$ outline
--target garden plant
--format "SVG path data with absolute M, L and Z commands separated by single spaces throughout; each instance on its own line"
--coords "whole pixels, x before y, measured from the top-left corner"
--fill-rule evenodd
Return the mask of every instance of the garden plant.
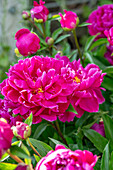
M 12 64 L 6 74 L 7 78 L 2 81 L 0 85 L 0 144 L 0 170 L 94 170 L 113 170 L 113 4 L 104 5 L 100 6 L 90 14 L 86 22 L 82 23 L 75 12 L 64 9 L 64 13 L 59 13 L 55 15 L 51 15 L 48 10 L 44 1 L 40 0 L 39 3 L 34 0 L 33 7 L 30 11 L 23 11 L 22 16 L 26 24 L 25 26 L 16 32 L 15 36 L 16 44 L 15 53 L 18 58 L 18 62 Z M 83 26 L 88 28 L 89 36 L 84 46 L 80 45 L 77 36 L 77 30 L 81 30 Z M 67 39 L 71 37 L 74 41 L 75 49 L 71 49 L 70 44 Z M 58 28 L 52 31 L 51 25 L 57 21 Z

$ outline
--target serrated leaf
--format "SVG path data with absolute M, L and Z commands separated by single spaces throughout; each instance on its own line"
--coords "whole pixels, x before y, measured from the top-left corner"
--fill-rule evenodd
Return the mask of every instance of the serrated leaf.
M 89 49 L 89 51 L 90 51 L 96 47 L 100 45 L 108 43 L 108 42 L 107 38 L 101 38 L 99 39 L 93 43 Z
M 16 164 L 6 163 L 0 163 L 0 170 L 16 170 L 14 169 L 18 166 Z
M 109 142 L 105 147 L 102 158 L 101 163 L 101 170 L 109 170 Z
M 29 154 L 26 154 L 26 153 L 22 148 L 15 145 L 10 147 L 10 151 L 12 154 L 17 156 L 21 158 L 31 158 L 27 155 Z
M 30 127 L 32 124 L 33 116 L 32 112 L 29 117 L 26 119 L 24 123 L 28 124 Z
M 101 135 L 95 131 L 91 129 L 83 129 L 83 132 L 85 136 L 89 139 L 100 152 L 103 152 L 105 147 L 108 142 L 108 140 Z
M 91 23 L 87 23 L 85 22 L 79 25 L 78 26 L 78 27 L 82 27 L 90 25 L 93 25 Z
M 55 41 L 59 35 L 63 32 L 63 29 L 61 28 L 59 28 L 53 32 L 52 37 Z
M 49 138 L 55 145 L 59 144 L 65 146 L 67 149 L 68 147 L 66 145 L 55 139 L 49 137 Z
M 44 124 L 40 124 L 37 128 L 34 133 L 33 138 L 37 139 L 45 130 L 47 127 L 48 126 L 50 125 L 46 123 L 42 123 Z
M 43 142 L 32 138 L 29 138 L 29 139 L 33 146 L 37 148 L 38 151 L 42 157 L 46 156 L 47 153 L 51 150 L 53 150 L 50 146 Z
M 55 42 L 55 44 L 59 43 L 60 42 L 66 38 L 72 35 L 68 34 L 65 34 L 67 35 L 63 35 L 58 38 Z

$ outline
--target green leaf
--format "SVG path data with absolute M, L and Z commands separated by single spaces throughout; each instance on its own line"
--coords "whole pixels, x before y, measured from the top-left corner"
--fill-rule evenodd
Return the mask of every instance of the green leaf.
M 30 127 L 32 124 L 33 117 L 32 112 L 29 117 L 26 119 L 24 123 L 28 124 Z
M 83 129 L 84 134 L 94 145 L 100 152 L 104 152 L 103 151 L 105 147 L 108 142 L 108 140 L 101 135 L 95 131 L 91 129 Z
M 37 162 L 39 162 L 41 158 L 38 156 L 34 154 L 34 156 Z
M 113 152 L 112 150 L 111 157 L 111 158 L 109 162 L 109 170 L 113 170 Z
M 75 110 L 73 106 L 72 107 L 71 103 L 66 111 L 68 111 L 72 112 L 76 114 L 78 114 Z
M 50 125 L 46 123 L 42 123 L 44 124 L 40 124 L 37 128 L 33 136 L 33 138 L 37 139 L 37 137 L 38 139 L 40 135 L 44 132 L 47 127 L 48 126 Z
M 78 127 L 81 127 L 88 117 L 89 115 L 89 113 L 85 112 L 82 116 L 82 117 L 77 120 L 75 125 Z
M 27 155 L 29 154 L 26 154 L 26 153 L 22 148 L 15 145 L 10 147 L 10 151 L 12 154 L 17 156 L 21 158 L 31 158 Z
M 87 41 L 85 45 L 85 46 L 84 50 L 87 51 L 96 37 L 98 34 L 94 36 L 90 36 Z
M 106 67 L 103 71 L 103 72 L 108 73 L 113 73 L 113 66 L 110 66 Z
M 47 20 L 45 23 L 45 26 L 46 30 L 45 28 L 46 36 L 50 37 L 51 35 L 51 30 L 50 32 L 51 28 L 50 29 L 51 25 L 51 21 Z
M 50 146 L 43 142 L 32 138 L 29 138 L 29 139 L 33 146 L 37 148 L 38 151 L 42 157 L 46 156 L 49 151 L 52 150 L 53 150 Z
M 68 147 L 66 145 L 55 139 L 49 137 L 49 138 L 55 145 L 59 144 L 65 146 L 67 149 Z
M 113 79 L 112 79 L 109 77 L 105 76 L 103 82 L 102 81 L 102 86 L 106 89 L 111 90 L 109 91 L 113 91 Z
M 93 43 L 89 49 L 90 52 L 93 48 L 94 48 L 103 44 L 109 43 L 108 42 L 107 38 L 102 38 L 100 39 L 99 39 Z
M 0 163 L 0 170 L 16 170 L 14 169 L 18 166 L 16 164 L 6 163 Z
M 109 170 L 109 142 L 105 147 L 102 158 L 101 163 L 101 170 Z
M 85 22 L 79 25 L 78 26 L 78 27 L 82 27 L 90 25 L 93 25 L 91 23 L 87 23 Z
M 61 28 L 59 28 L 53 32 L 52 37 L 55 41 L 59 35 L 63 32 L 63 29 Z
M 104 126 L 106 138 L 112 142 L 113 144 L 113 121 L 110 116 L 109 116 L 105 114 L 102 116 L 104 122 Z
M 68 34 L 65 34 L 67 35 L 63 35 L 58 38 L 55 42 L 55 44 L 56 44 L 68 37 L 72 35 Z
M 86 56 L 87 59 L 88 57 L 89 62 L 93 64 L 94 64 L 93 57 L 92 58 L 92 53 L 90 52 L 86 52 L 85 51 L 84 56 Z

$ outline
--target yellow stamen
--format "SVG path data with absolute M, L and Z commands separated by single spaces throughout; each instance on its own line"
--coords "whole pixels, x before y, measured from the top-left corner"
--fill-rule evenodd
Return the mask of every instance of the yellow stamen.
M 39 88 L 38 89 L 38 93 L 43 93 L 42 87 L 41 87 Z
M 80 79 L 76 76 L 73 78 L 76 80 L 73 80 L 77 82 L 75 83 L 80 83 Z

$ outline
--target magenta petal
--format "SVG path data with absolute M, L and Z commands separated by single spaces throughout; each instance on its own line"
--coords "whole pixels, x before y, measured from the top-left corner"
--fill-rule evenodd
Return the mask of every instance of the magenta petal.
M 67 111 L 64 113 L 60 116 L 59 115 L 59 120 L 63 122 L 69 121 L 67 122 L 73 121 L 73 120 L 76 115 L 76 114 L 72 112 Z

